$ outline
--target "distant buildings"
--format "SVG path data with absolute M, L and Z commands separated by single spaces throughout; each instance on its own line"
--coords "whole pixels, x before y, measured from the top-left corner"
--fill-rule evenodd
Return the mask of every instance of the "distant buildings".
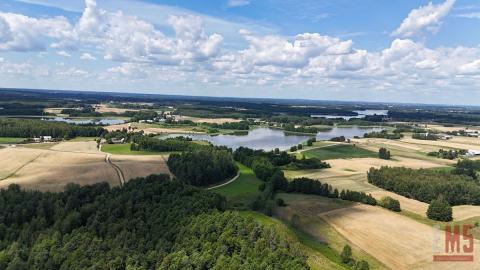
M 53 141 L 53 140 L 52 136 L 38 136 L 40 137 L 35 137 L 34 136 L 33 141 L 38 143 L 43 142 L 49 142 Z
M 480 156 L 480 150 L 468 150 L 466 156 L 471 157 L 476 156 Z

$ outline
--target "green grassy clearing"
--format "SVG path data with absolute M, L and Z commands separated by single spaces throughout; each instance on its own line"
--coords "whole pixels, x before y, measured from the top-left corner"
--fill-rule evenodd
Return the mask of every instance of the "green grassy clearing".
M 102 151 L 107 153 L 121 155 L 162 155 L 169 154 L 169 152 L 164 152 L 144 151 L 131 151 L 130 148 L 130 144 L 103 144 L 101 150 L 102 148 Z
M 251 169 L 239 163 L 236 163 L 239 167 L 240 176 L 233 182 L 229 184 L 212 190 L 212 191 L 220 194 L 226 197 L 228 202 L 235 207 L 247 207 L 250 202 L 255 199 L 259 192 L 258 187 L 263 182 L 256 177 Z
M 0 144 L 9 144 L 22 142 L 25 139 L 23 138 L 4 137 L 0 137 Z
M 376 157 L 379 155 L 372 151 L 348 144 L 336 144 L 338 145 L 327 146 L 322 148 L 318 148 L 305 151 L 301 153 L 307 158 L 317 158 L 321 160 L 335 159 L 344 158 L 357 158 L 372 157 Z

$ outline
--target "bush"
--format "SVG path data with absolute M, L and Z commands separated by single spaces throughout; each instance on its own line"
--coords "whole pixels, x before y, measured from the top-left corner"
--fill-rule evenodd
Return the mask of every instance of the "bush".
M 339 142 L 345 142 L 346 140 L 347 139 L 343 136 L 338 136 L 340 137 L 334 137 L 330 139 L 330 141 Z
M 429 206 L 427 212 L 427 217 L 433 220 L 449 222 L 450 221 L 452 221 L 452 208 L 442 195 L 437 198 L 438 199 L 432 200 L 432 201 Z
M 354 269 L 357 270 L 369 270 L 369 266 L 368 262 L 367 262 L 363 260 L 358 262 L 357 262 Z
M 390 151 L 385 148 L 383 148 L 383 147 L 379 149 L 379 158 L 382 159 L 389 160 L 391 157 Z
M 286 205 L 283 199 L 281 198 L 277 198 L 276 201 L 277 206 L 284 207 L 282 206 L 286 206 Z
M 290 147 L 290 152 L 293 152 L 297 151 L 297 146 L 294 146 Z
M 348 264 L 352 261 L 352 252 L 351 248 L 348 244 L 346 245 L 345 245 L 340 255 L 343 263 Z
M 401 210 L 400 203 L 399 201 L 388 196 L 384 196 L 378 203 L 380 206 L 395 212 L 400 212 Z

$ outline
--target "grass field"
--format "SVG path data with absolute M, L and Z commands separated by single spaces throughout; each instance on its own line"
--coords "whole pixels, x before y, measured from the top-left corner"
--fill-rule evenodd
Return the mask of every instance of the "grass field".
M 226 197 L 229 203 L 231 203 L 235 207 L 247 207 L 249 203 L 257 196 L 259 192 L 258 187 L 263 182 L 256 177 L 251 169 L 237 162 L 240 171 L 240 175 L 237 180 L 229 184 L 212 190 L 213 191 L 222 195 Z
M 344 158 L 354 158 L 375 157 L 379 156 L 375 152 L 365 149 L 348 144 L 337 144 L 339 145 L 334 145 L 315 149 L 307 150 L 301 153 L 307 158 L 317 158 L 321 160 L 335 159 Z
M 4 137 L 0 137 L 0 144 L 10 144 L 22 142 L 24 139 L 25 138 L 20 138 Z
M 103 144 L 101 149 L 104 152 L 117 155 L 162 155 L 169 154 L 166 152 L 144 151 L 131 151 L 130 148 L 130 144 Z

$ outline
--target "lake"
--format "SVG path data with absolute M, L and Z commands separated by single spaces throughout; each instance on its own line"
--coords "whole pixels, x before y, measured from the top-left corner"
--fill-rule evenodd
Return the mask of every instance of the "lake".
M 388 115 L 388 110 L 359 110 L 355 111 L 352 111 L 358 113 L 358 115 L 356 116 L 336 115 L 329 115 L 325 114 L 315 115 L 311 115 L 311 117 L 316 118 L 335 119 L 341 118 L 348 121 L 348 120 L 357 118 L 358 119 L 364 118 L 367 116 L 376 115 L 380 115 L 384 116 Z
M 304 142 L 315 135 L 310 136 L 306 135 L 295 135 L 287 134 L 282 130 L 266 128 L 258 128 L 249 131 L 247 135 L 219 135 L 197 134 L 172 134 L 159 136 L 162 138 L 184 136 L 189 137 L 195 140 L 205 140 L 217 146 L 226 146 L 235 150 L 237 148 L 242 146 L 254 149 L 262 149 L 268 151 L 277 148 L 282 150 L 286 150 L 293 146 Z M 373 131 L 381 131 L 381 128 L 362 128 L 354 126 L 352 127 L 334 127 L 330 130 L 322 131 L 316 134 L 317 140 L 328 140 L 334 137 L 343 136 L 347 138 L 352 138 L 355 136 L 361 136 L 365 133 Z
M 53 118 L 42 118 L 42 120 L 48 121 L 67 122 L 65 123 L 76 124 L 87 124 L 106 125 L 110 125 L 121 124 L 125 123 L 125 120 L 119 119 L 76 119 L 68 118 L 57 117 Z

